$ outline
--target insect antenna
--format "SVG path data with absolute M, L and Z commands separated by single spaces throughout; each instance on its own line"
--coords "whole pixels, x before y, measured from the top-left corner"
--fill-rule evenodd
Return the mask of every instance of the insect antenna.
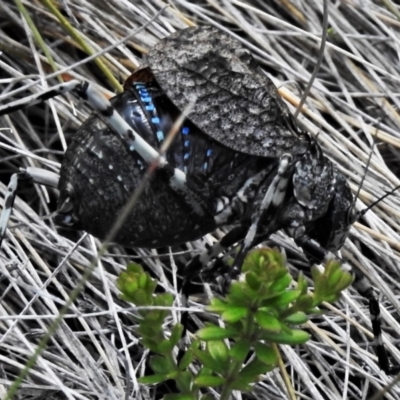
M 392 194 L 400 188 L 400 184 L 391 190 L 386 192 L 383 196 L 380 197 L 367 207 L 360 211 L 355 211 L 356 202 L 359 197 L 363 184 L 364 184 L 371 161 L 374 150 L 375 143 L 373 143 L 366 165 L 365 172 L 358 187 L 356 194 L 355 194 L 352 206 L 352 211 L 349 215 L 354 215 L 354 220 L 350 222 L 353 223 L 361 219 L 367 212 L 378 204 L 383 200 Z
M 358 219 L 365 215 L 367 212 L 383 200 L 394 193 L 396 191 L 399 189 L 400 189 L 400 184 L 393 189 L 389 191 L 388 191 L 382 196 L 375 201 L 367 207 L 364 209 L 358 212 L 359 216 L 359 218 Z
M 363 216 L 372 208 L 380 202 L 400 188 L 400 185 L 397 186 L 389 192 L 387 192 L 363 210 L 359 211 L 355 210 L 356 203 L 359 196 L 367 175 L 368 169 L 370 165 L 374 151 L 375 143 L 373 143 L 368 158 L 366 165 L 365 172 L 358 187 L 356 194 L 355 194 L 350 214 L 352 217 L 350 223 L 352 224 L 357 221 Z M 378 118 L 377 125 L 376 130 L 377 130 L 382 118 Z
M 368 169 L 372 158 L 374 146 L 374 144 L 373 143 L 366 165 L 365 172 L 358 187 L 356 194 L 354 197 L 350 210 L 349 215 L 349 222 L 351 225 L 355 223 L 357 221 L 364 215 L 366 211 L 363 214 L 362 211 L 357 211 L 356 208 L 356 203 L 367 175 Z
M 327 36 L 328 30 L 328 7 L 329 1 L 325 0 L 323 2 L 323 15 L 322 30 L 321 43 L 319 51 L 318 59 L 312 74 L 305 89 L 299 104 L 297 107 L 295 112 L 293 116 L 295 120 L 296 120 L 310 92 L 319 70 L 322 64 Z

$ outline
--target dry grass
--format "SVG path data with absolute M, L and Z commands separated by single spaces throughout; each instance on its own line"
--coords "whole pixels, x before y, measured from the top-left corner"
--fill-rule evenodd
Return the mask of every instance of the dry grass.
M 326 152 L 348 178 L 354 193 L 359 187 L 373 142 L 376 146 L 357 204 L 359 211 L 399 183 L 400 121 L 400 83 L 399 64 L 400 30 L 399 9 L 367 0 L 345 0 L 331 3 L 329 11 L 329 34 L 323 63 L 299 120 L 300 125 L 317 137 Z M 143 61 L 146 51 L 168 33 L 191 24 L 214 24 L 239 36 L 257 58 L 295 110 L 317 60 L 321 33 L 322 1 L 200 0 L 193 2 L 177 0 L 142 31 L 132 34 L 157 14 L 165 4 L 162 0 L 122 1 L 71 0 L 62 2 L 64 15 L 97 52 L 113 44 L 118 44 L 103 56 L 104 63 L 121 82 Z M 16 202 L 14 213 L 0 257 L 0 399 L 21 370 L 42 336 L 96 255 L 100 243 L 87 236 L 76 246 L 80 234 L 72 234 L 59 229 L 52 223 L 56 194 L 43 188 L 24 185 Z M 146 389 L 137 384 L 136 377 L 143 374 L 147 355 L 139 347 L 128 316 L 132 309 L 118 298 L 115 280 L 129 260 L 126 250 L 114 245 L 98 262 L 90 279 L 74 302 L 34 368 L 21 386 L 18 398 L 99 399 L 147 398 Z M 400 399 L 400 387 L 396 385 L 381 393 L 394 380 L 379 370 L 371 343 L 369 314 L 365 301 L 351 288 L 336 306 L 309 325 L 314 339 L 300 348 L 280 347 L 298 399 Z M 383 201 L 366 214 L 362 222 L 355 225 L 342 251 L 342 256 L 356 268 L 360 268 L 381 293 L 386 344 L 395 363 L 400 363 L 399 338 L 400 197 L 397 193 Z M 1 200 L 10 175 L 22 166 L 38 166 L 58 172 L 62 153 L 74 132 L 91 111 L 76 98 L 70 97 L 78 109 L 76 114 L 65 99 L 59 98 L 0 119 Z M 48 59 L 38 47 L 14 3 L 2 0 L 0 6 L 0 101 L 4 102 L 57 83 L 56 78 L 46 79 L 52 72 Z M 57 68 L 63 70 L 65 78 L 89 79 L 113 91 L 93 62 L 76 64 L 85 57 L 78 43 L 66 34 L 56 19 L 42 3 L 26 1 L 25 6 L 47 45 Z M 152 270 L 164 289 L 176 293 L 175 280 L 164 271 L 171 268 L 172 253 L 160 258 L 156 252 L 137 249 L 141 264 Z M 252 393 L 242 398 L 287 399 L 281 375 L 276 371 L 264 376 Z M 197 251 L 220 236 L 219 232 L 179 249 Z M 276 234 L 272 239 L 292 254 L 293 242 L 282 234 Z M 201 311 L 201 305 L 193 303 L 193 312 Z M 189 256 L 175 254 L 176 261 Z

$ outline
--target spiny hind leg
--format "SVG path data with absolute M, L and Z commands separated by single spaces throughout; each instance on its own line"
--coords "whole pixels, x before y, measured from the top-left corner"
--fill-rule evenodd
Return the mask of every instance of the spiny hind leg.
M 0 107 L 0 116 L 36 104 L 40 103 L 56 96 L 64 94 L 73 91 L 78 94 L 81 98 L 89 102 L 92 107 L 111 128 L 124 144 L 129 152 L 136 152 L 146 165 L 154 167 L 158 171 L 164 173 L 166 178 L 169 182 L 171 189 L 178 193 L 197 214 L 204 215 L 206 206 L 202 201 L 201 197 L 188 187 L 188 177 L 184 172 L 168 163 L 167 159 L 143 139 L 125 120 L 115 109 L 107 98 L 92 84 L 86 81 L 81 82 L 77 80 L 73 80 L 68 82 L 57 85 L 43 92 L 34 94 L 25 98 Z

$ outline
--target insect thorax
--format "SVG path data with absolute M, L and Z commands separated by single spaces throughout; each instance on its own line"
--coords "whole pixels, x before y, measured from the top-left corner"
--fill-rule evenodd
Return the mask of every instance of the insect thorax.
M 319 244 L 327 250 L 336 251 L 342 247 L 349 233 L 351 226 L 354 221 L 351 221 L 351 214 L 354 203 L 354 199 L 351 190 L 345 177 L 340 173 L 335 171 L 334 191 L 327 210 L 322 216 L 311 224 L 309 224 L 308 233 L 311 238 L 317 240 Z

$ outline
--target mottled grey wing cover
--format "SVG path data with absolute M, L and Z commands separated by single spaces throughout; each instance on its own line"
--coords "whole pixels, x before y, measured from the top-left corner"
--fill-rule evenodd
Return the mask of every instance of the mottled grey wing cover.
M 255 60 L 239 41 L 211 26 L 188 28 L 174 33 L 161 41 L 150 50 L 148 58 L 150 67 L 158 83 L 175 105 L 182 111 L 193 97 L 197 99 L 194 107 L 189 116 L 190 120 L 214 139 L 232 149 L 248 154 L 266 157 L 280 157 L 283 153 L 302 154 L 307 149 L 307 143 L 298 132 L 294 120 L 270 79 L 265 76 Z

